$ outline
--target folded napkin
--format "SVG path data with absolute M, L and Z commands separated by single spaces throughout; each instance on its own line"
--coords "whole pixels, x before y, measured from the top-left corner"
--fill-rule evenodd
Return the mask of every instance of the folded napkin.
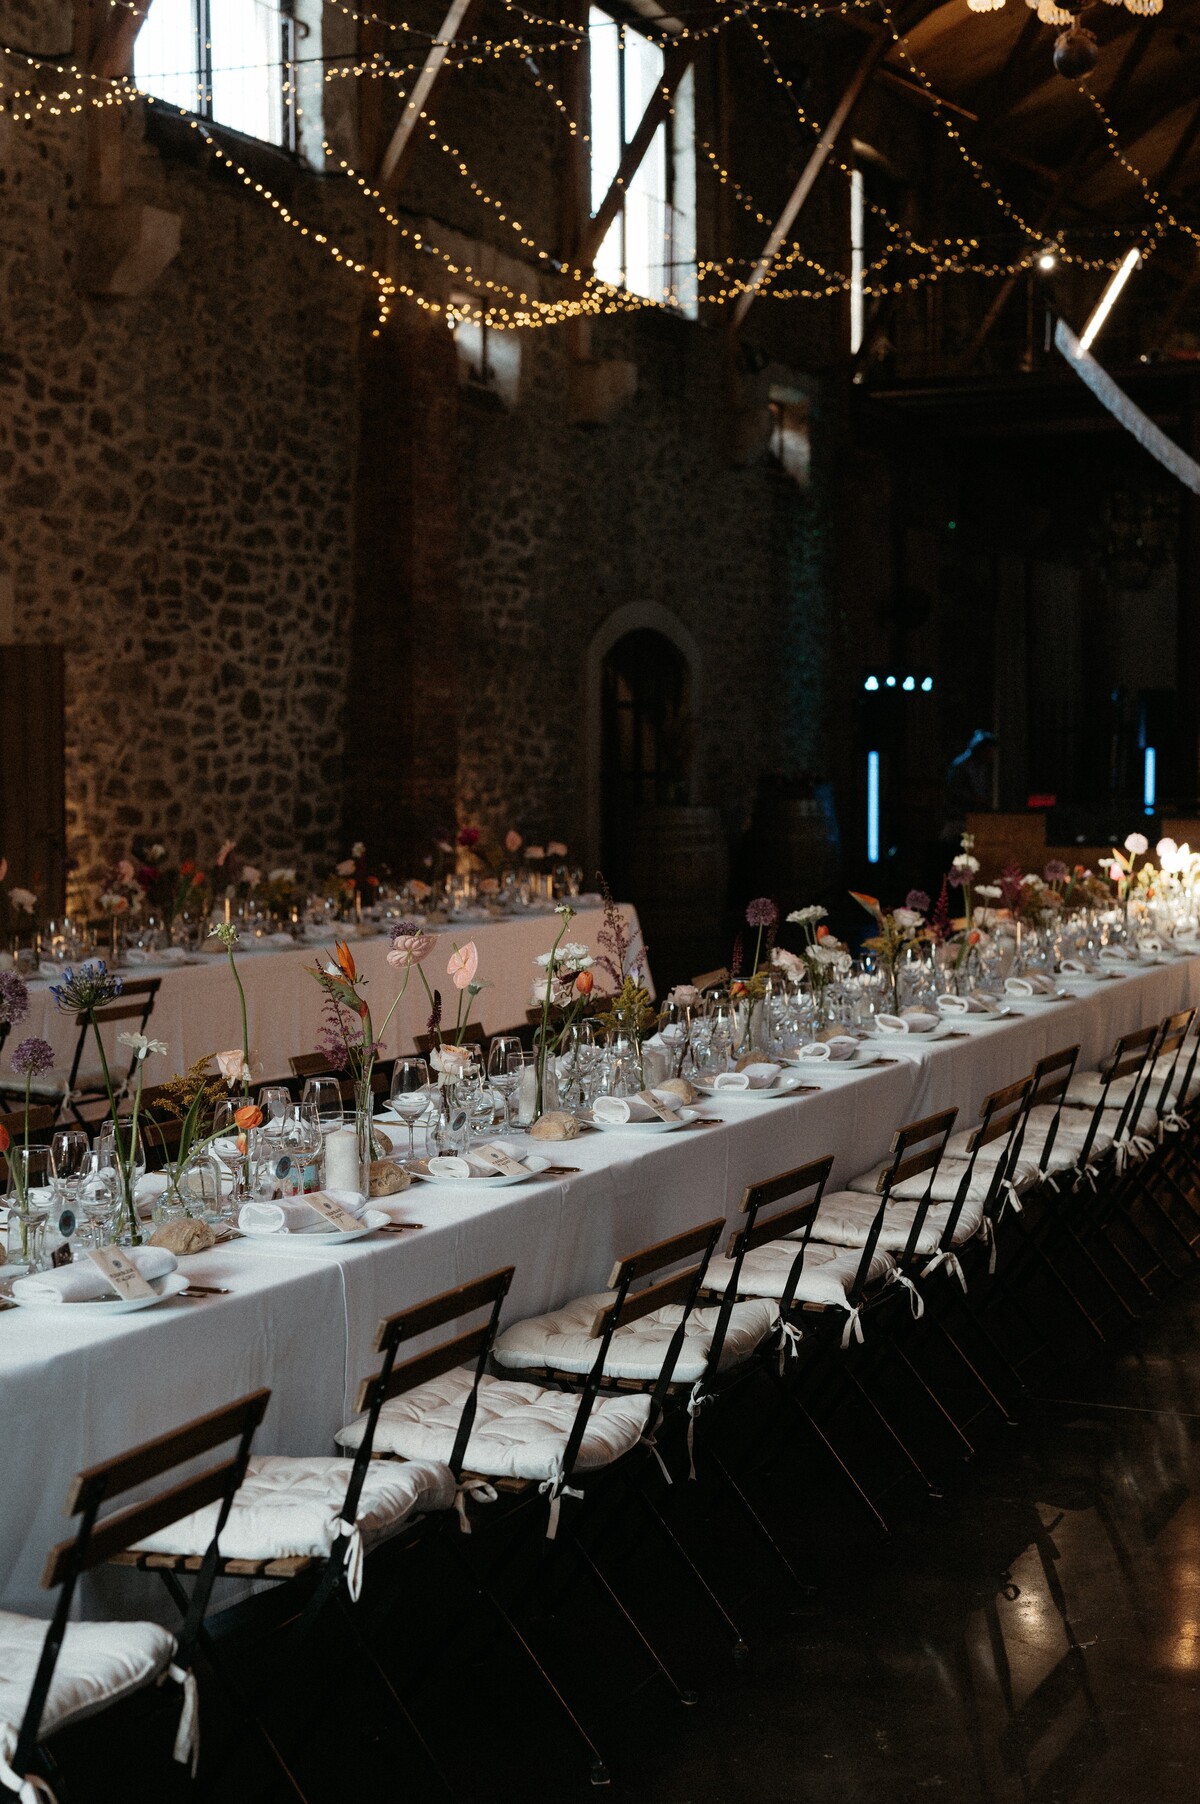
M 492 1165 L 472 1152 L 461 1155 L 439 1155 L 428 1160 L 428 1169 L 433 1175 L 446 1178 L 462 1179 L 476 1177 L 494 1177 L 500 1175 Z M 524 1164 L 522 1149 L 511 1142 L 503 1140 L 488 1141 L 486 1146 Z
M 268 944 L 280 947 L 290 947 L 295 943 L 290 932 L 278 931 L 266 936 Z
M 601 1096 L 594 1101 L 592 1113 L 595 1119 L 609 1124 L 618 1125 L 634 1122 L 654 1121 L 658 1118 L 649 1105 L 636 1096 L 624 1098 Z M 679 1109 L 680 1099 L 675 1093 L 655 1090 L 654 1095 L 672 1111 Z
M 125 950 L 125 963 L 130 966 L 141 966 L 148 962 L 150 955 L 143 948 L 130 947 Z
M 875 1017 L 877 1031 L 887 1034 L 924 1034 L 932 1032 L 939 1022 L 939 1016 L 920 1011 L 910 1010 L 900 1015 L 881 1013 Z
M 302 1198 L 297 1197 L 276 1202 L 248 1202 L 242 1205 L 238 1218 L 239 1229 L 249 1237 L 263 1237 L 286 1233 L 329 1232 L 329 1222 Z M 361 1216 L 367 1201 L 356 1193 L 330 1190 L 323 1193 L 353 1216 Z
M 1187 921 L 1176 924 L 1173 937 L 1177 941 L 1194 940 L 1200 932 L 1200 923 L 1193 921 Z
M 1005 980 L 1006 993 L 1013 996 L 1028 998 L 1037 995 L 1055 995 L 1055 983 L 1049 978 L 1038 974 L 1031 977 L 1010 977 Z
M 802 1045 L 798 1050 L 797 1056 L 805 1059 L 824 1061 L 843 1061 L 853 1058 L 858 1048 L 858 1042 L 850 1036 L 839 1036 L 829 1040 L 812 1042 Z
M 1157 935 L 1148 935 L 1138 939 L 1137 948 L 1140 953 L 1162 954 L 1163 948 L 1162 939 Z
M 1066 956 L 1060 960 L 1059 968 L 1061 973 L 1065 975 L 1087 976 L 1092 974 L 1093 968 L 1092 962 L 1080 956 Z
M 937 1005 L 940 1015 L 961 1015 L 971 1012 L 971 1008 L 969 998 L 951 994 L 938 996 Z
M 165 948 L 160 955 L 161 961 L 165 963 L 186 963 L 190 955 L 185 947 L 172 947 Z
M 782 1067 L 776 1063 L 761 1061 L 744 1065 L 740 1071 L 719 1074 L 714 1078 L 713 1089 L 763 1089 L 772 1087 L 782 1074 Z
M 1127 947 L 1116 945 L 1104 946 L 1099 954 L 1102 960 L 1113 962 L 1127 962 L 1131 955 Z
M 976 990 L 972 990 L 968 997 L 970 1012 L 992 1015 L 999 1013 L 1000 1009 L 1000 1004 L 996 998 L 987 992 Z
M 17 1279 L 12 1286 L 13 1295 L 43 1304 L 62 1304 L 116 1298 L 116 1293 L 98 1268 L 85 1256 L 72 1264 Z M 176 1269 L 176 1257 L 164 1247 L 127 1248 L 128 1258 L 148 1282 L 164 1277 Z

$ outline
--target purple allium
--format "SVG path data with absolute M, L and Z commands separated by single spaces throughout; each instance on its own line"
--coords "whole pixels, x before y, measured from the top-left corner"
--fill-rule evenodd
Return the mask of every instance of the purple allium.
M 1044 879 L 1049 884 L 1066 881 L 1070 874 L 1065 863 L 1059 860 L 1052 860 L 1047 863 L 1044 872 Z
M 770 898 L 762 897 L 749 902 L 746 909 L 745 917 L 749 926 L 756 928 L 766 928 L 774 925 L 778 918 L 778 909 Z
M 736 979 L 740 976 L 743 960 L 743 941 L 742 936 L 739 932 L 735 939 L 731 955 L 730 966 L 730 979 Z
M 22 1077 L 37 1077 L 53 1068 L 55 1060 L 54 1049 L 45 1039 L 34 1036 L 20 1042 L 13 1053 L 11 1063 L 13 1072 Z
M 392 931 L 392 942 L 394 946 L 398 938 L 418 936 L 424 933 L 423 925 L 417 921 L 409 920 L 403 920 L 394 924 Z
M 14 1024 L 24 1018 L 29 1009 L 29 995 L 25 982 L 14 972 L 0 972 L 0 1023 Z
M 930 897 L 923 891 L 914 889 L 907 893 L 904 905 L 907 909 L 924 914 L 928 912 L 930 907 Z

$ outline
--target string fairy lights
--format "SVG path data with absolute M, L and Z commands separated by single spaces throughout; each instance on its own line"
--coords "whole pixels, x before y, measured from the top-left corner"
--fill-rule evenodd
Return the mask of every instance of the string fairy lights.
M 214 159 L 287 227 L 352 276 L 373 286 L 380 332 L 399 297 L 452 324 L 468 319 L 498 330 L 528 330 L 560 325 L 569 320 L 672 306 L 676 297 L 670 286 L 659 296 L 637 294 L 559 259 L 517 218 L 517 209 L 479 182 L 466 157 L 426 108 L 416 110 L 421 138 L 435 148 L 494 222 L 512 233 L 506 270 L 472 268 L 463 254 L 441 247 L 408 215 L 402 215 L 325 139 L 322 152 L 371 207 L 367 223 L 349 228 L 350 239 L 386 227 L 386 239 L 416 264 L 402 280 L 392 254 L 349 249 L 346 230 L 333 234 L 305 221 L 216 138 L 207 121 L 142 90 L 128 75 L 105 79 L 69 60 L 52 60 L 0 45 L 0 111 L 19 124 L 139 103 L 176 113 L 201 136 Z M 863 202 L 883 233 L 882 248 L 862 269 L 860 291 L 871 299 L 902 295 L 950 277 L 1008 278 L 1045 265 L 1045 233 L 1024 215 L 969 147 L 885 0 L 882 18 L 905 70 L 924 92 L 953 150 L 1008 224 L 1028 242 L 1014 258 L 990 256 L 978 236 L 923 239 L 868 196 Z M 578 53 L 590 42 L 587 23 L 541 14 L 515 0 L 502 0 L 507 18 L 520 23 L 511 35 L 447 39 L 339 0 L 324 0 L 342 16 L 403 43 L 415 61 L 393 61 L 380 53 L 290 59 L 283 79 L 295 85 L 298 67 L 318 64 L 323 85 L 348 80 L 386 80 L 403 103 L 429 52 L 438 49 L 443 70 L 461 71 L 512 58 L 554 108 L 570 139 L 586 147 L 590 136 L 537 60 L 553 52 Z M 804 0 L 739 0 L 678 13 L 679 29 L 655 33 L 652 22 L 639 20 L 637 30 L 661 45 L 709 38 L 737 24 L 748 26 L 771 78 L 787 95 L 802 128 L 818 139 L 824 127 L 810 115 L 776 56 L 762 21 L 769 16 L 848 18 L 873 0 L 838 0 L 831 6 Z M 1179 216 L 1122 148 L 1116 127 L 1086 81 L 1078 89 L 1102 120 L 1107 151 L 1139 188 L 1155 215 L 1150 225 L 1086 228 L 1103 254 L 1086 256 L 1059 230 L 1054 246 L 1056 261 L 1087 270 L 1114 270 L 1134 230 L 1147 258 L 1170 229 L 1200 245 L 1200 231 Z M 779 252 L 755 293 L 779 301 L 828 299 L 849 292 L 853 277 L 826 267 L 793 238 Z M 695 262 L 698 306 L 723 309 L 753 286 L 758 261 L 717 254 Z M 697 134 L 695 143 L 717 182 L 756 225 L 769 229 L 774 219 Z M 421 264 L 437 267 L 435 293 L 424 292 L 418 276 Z M 828 166 L 849 177 L 852 166 L 834 151 Z M 674 96 L 664 84 L 665 113 L 674 117 Z M 137 9 L 139 0 L 108 0 L 111 6 Z M 547 39 L 530 38 L 530 28 L 555 34 Z

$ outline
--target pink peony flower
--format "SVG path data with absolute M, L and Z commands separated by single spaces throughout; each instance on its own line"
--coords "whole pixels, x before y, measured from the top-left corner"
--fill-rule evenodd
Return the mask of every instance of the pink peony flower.
M 452 978 L 456 988 L 463 991 L 473 982 L 478 968 L 478 952 L 474 942 L 468 942 L 464 947 L 455 949 L 447 965 L 447 974 Z
M 520 849 L 523 842 L 521 835 L 511 828 L 506 835 L 504 840 L 505 849 L 511 854 L 516 854 Z

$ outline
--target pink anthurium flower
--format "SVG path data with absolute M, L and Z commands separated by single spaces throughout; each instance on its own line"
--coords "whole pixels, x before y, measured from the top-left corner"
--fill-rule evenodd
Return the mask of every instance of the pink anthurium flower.
M 464 947 L 455 949 L 447 965 L 447 974 L 452 978 L 456 988 L 462 990 L 466 989 L 474 980 L 478 967 L 478 952 L 474 942 L 468 942 Z

